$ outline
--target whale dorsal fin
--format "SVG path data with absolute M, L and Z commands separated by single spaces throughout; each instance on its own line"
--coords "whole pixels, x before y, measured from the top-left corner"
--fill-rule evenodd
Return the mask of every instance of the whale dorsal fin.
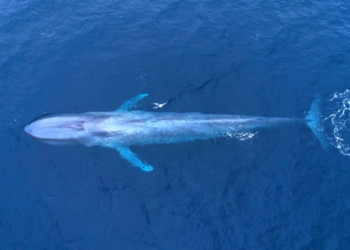
M 141 94 L 137 96 L 130 99 L 122 104 L 116 111 L 116 112 L 121 111 L 127 111 L 134 107 L 140 100 L 148 96 L 148 94 Z

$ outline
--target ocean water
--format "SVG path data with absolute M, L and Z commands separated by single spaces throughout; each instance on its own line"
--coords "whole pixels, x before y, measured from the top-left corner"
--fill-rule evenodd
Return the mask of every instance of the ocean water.
M 350 249 L 350 139 L 348 125 L 350 105 L 350 4 L 345 1 L 251 1 L 192 1 L 188 0 L 144 1 L 78 1 L 6 0 L 0 2 L 0 250 L 77 249 L 216 249 Z M 132 166 L 111 149 L 79 146 L 56 147 L 35 141 L 23 132 L 23 127 L 36 118 L 46 114 L 74 113 L 116 110 L 125 100 L 142 93 L 150 96 L 140 102 L 138 109 L 153 112 L 192 112 L 302 118 L 306 116 L 313 100 L 318 96 L 322 99 L 322 124 L 330 146 L 327 152 L 306 125 L 290 125 L 255 131 L 251 134 L 171 145 L 155 145 L 131 148 L 141 158 L 154 166 L 154 171 L 146 173 Z M 167 103 L 156 110 L 154 103 Z

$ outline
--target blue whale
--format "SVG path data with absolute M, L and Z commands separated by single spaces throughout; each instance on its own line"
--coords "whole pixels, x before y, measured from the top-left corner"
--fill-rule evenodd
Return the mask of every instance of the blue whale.
M 306 122 L 321 143 L 323 148 L 327 149 L 327 141 L 321 125 L 320 114 L 320 100 L 316 99 L 312 104 L 306 119 L 230 115 L 205 114 L 197 113 L 148 112 L 135 110 L 131 110 L 140 100 L 147 96 L 147 94 L 141 94 L 127 101 L 119 107 L 116 111 L 108 112 L 91 112 L 79 114 L 74 114 L 60 115 L 42 118 L 31 123 L 24 128 L 24 131 L 31 136 L 43 142 L 54 145 L 58 145 L 81 144 L 85 146 L 99 146 L 111 148 L 117 150 L 123 158 L 144 171 L 152 171 L 153 167 L 147 163 L 139 159 L 136 154 L 131 151 L 130 147 L 135 145 L 166 144 L 189 141 L 210 139 L 228 135 L 228 134 L 253 131 L 260 128 L 269 127 L 287 123 Z

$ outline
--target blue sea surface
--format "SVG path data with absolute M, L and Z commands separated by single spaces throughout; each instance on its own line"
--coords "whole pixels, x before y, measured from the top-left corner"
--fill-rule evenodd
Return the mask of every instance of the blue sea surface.
M 305 0 L 286 1 L 220 0 L 113 1 L 109 0 L 84 1 L 2 0 L 0 7 L 0 250 L 12 250 L 181 249 L 330 249 L 350 249 L 350 138 L 348 134 L 350 126 L 350 3 L 345 1 Z M 139 157 L 154 166 L 154 172 L 143 172 L 122 159 L 117 151 L 105 148 L 76 146 L 57 147 L 38 142 L 24 133 L 22 129 L 34 119 L 43 115 L 115 110 L 125 101 L 141 93 L 149 93 L 148 97 L 139 102 L 137 109 L 153 112 L 198 112 L 212 114 L 235 114 L 256 116 L 305 118 L 315 97 L 322 98 L 322 121 L 330 146 L 326 152 L 309 128 L 304 124 L 273 127 L 256 131 L 248 136 L 238 135 L 211 140 L 168 145 L 154 145 L 131 148 Z M 161 108 L 156 108 L 155 103 L 167 103 Z

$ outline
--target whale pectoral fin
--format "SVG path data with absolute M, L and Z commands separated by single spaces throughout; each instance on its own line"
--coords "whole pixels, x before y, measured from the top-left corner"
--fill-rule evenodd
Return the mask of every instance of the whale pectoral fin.
M 127 111 L 134 107 L 140 100 L 148 96 L 148 94 L 141 94 L 137 96 L 132 98 L 129 100 L 123 103 L 116 111 Z
M 119 152 L 122 157 L 128 161 L 133 165 L 137 167 L 141 168 L 141 170 L 148 172 L 153 170 L 153 167 L 139 159 L 136 154 L 131 151 L 130 148 L 121 146 L 116 147 L 114 148 Z

